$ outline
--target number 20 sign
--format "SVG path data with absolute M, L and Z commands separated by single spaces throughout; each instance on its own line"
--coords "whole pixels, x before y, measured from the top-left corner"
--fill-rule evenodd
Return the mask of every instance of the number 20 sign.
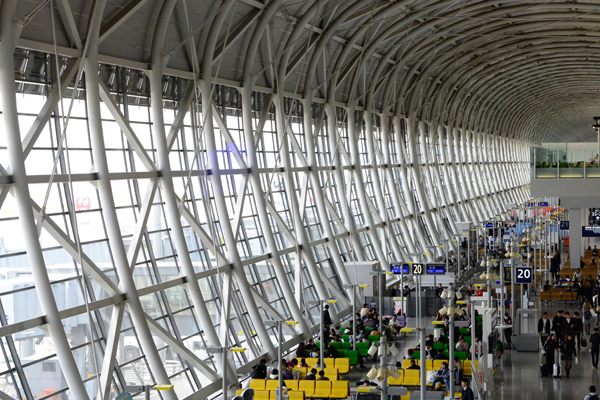
M 518 266 L 516 267 L 515 268 L 515 283 L 520 284 L 531 284 L 533 281 L 532 268 L 528 267 L 522 267 Z

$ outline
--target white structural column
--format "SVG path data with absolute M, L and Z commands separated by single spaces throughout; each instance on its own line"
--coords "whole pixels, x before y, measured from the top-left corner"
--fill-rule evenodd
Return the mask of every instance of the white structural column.
M 396 127 L 396 140 L 398 140 L 400 134 L 399 127 L 395 123 L 396 118 L 392 118 L 394 119 L 391 121 L 382 120 L 383 124 L 382 130 L 383 156 L 383 161 L 386 166 L 385 171 L 385 178 L 388 190 L 395 210 L 396 216 L 399 220 L 399 224 L 402 232 L 403 240 L 409 251 L 409 253 L 414 253 L 417 251 L 412 236 L 409 232 L 406 222 L 407 215 L 404 211 L 406 208 L 398 193 L 400 184 L 395 178 L 395 173 L 397 169 L 391 166 L 392 163 L 390 149 L 390 134 L 391 124 Z M 408 261 L 409 259 L 407 256 L 406 260 L 394 260 L 397 261 Z
M 206 141 L 208 160 L 208 166 L 211 171 L 210 180 L 212 184 L 214 199 L 220 222 L 220 226 L 227 249 L 228 258 L 233 264 L 233 269 L 242 297 L 246 303 L 248 312 L 258 336 L 265 350 L 268 352 L 272 359 L 276 359 L 277 354 L 266 329 L 246 277 L 230 222 L 229 212 L 227 206 L 224 195 L 221 174 L 221 169 L 219 165 L 214 131 L 212 101 L 211 96 L 211 83 L 208 79 L 200 81 L 202 97 L 202 112 L 204 120 L 204 130 Z
M 53 294 L 36 228 L 29 189 L 21 139 L 16 100 L 14 62 L 13 55 L 21 27 L 19 22 L 14 21 L 17 0 L 3 0 L 0 9 L 0 21 L 2 29 L 0 40 L 0 82 L 3 121 L 6 138 L 9 167 L 14 180 L 13 186 L 18 214 L 26 251 L 42 313 L 44 314 L 47 328 L 68 386 L 73 397 L 79 399 L 88 399 L 88 396 L 68 342 Z
M 389 217 L 382 189 L 382 183 L 380 177 L 380 172 L 385 168 L 377 162 L 377 154 L 381 154 L 376 151 L 374 143 L 373 114 L 369 103 L 366 114 L 364 112 L 364 119 L 366 128 L 365 133 L 367 145 L 367 149 L 371 166 L 371 182 L 378 205 L 379 211 L 379 216 L 383 223 L 382 236 L 384 243 L 386 236 L 392 248 L 395 259 L 400 260 L 404 258 L 397 240 L 391 221 L 389 221 Z M 382 124 L 386 126 L 386 121 L 382 119 Z M 389 234 L 385 231 L 388 230 Z
M 331 103 L 327 102 L 325 106 L 327 116 L 328 130 L 328 135 L 333 167 L 333 175 L 335 178 L 335 188 L 339 203 L 343 213 L 345 226 L 350 235 L 354 253 L 354 257 L 359 261 L 365 261 L 365 257 L 363 249 L 356 231 L 356 225 L 350 209 L 350 204 L 347 203 L 345 191 L 351 188 L 345 188 L 344 169 L 345 164 L 342 159 L 343 145 L 338 137 L 337 119 L 335 102 Z
M 283 105 L 283 96 L 277 92 L 274 98 L 274 102 L 276 110 L 276 124 L 278 135 L 282 137 L 281 156 L 282 163 L 287 172 L 281 175 L 285 184 L 287 197 L 295 228 L 296 240 L 299 246 L 299 253 L 296 257 L 302 257 L 311 276 L 318 295 L 321 300 L 325 300 L 329 299 L 329 295 L 319 274 L 309 243 L 304 225 L 303 219 L 299 212 L 299 205 L 296 194 L 296 188 L 293 179 L 290 179 L 290 175 L 289 171 L 292 167 L 289 158 L 288 150 L 289 148 L 287 136 L 284 106 Z M 333 322 L 337 321 L 337 314 L 333 308 L 330 311 Z
M 169 384 L 169 379 L 156 347 L 145 316 L 130 269 L 122 238 L 112 191 L 109 173 L 101 119 L 98 70 L 98 36 L 103 12 L 106 2 L 102 0 L 97 3 L 96 9 L 97 15 L 92 16 L 93 24 L 88 35 L 88 55 L 84 62 L 87 104 L 91 142 L 95 169 L 98 175 L 97 186 L 102 206 L 110 246 L 121 287 L 127 295 L 127 301 L 129 312 L 141 344 L 157 384 Z M 166 399 L 172 400 L 178 399 L 174 391 L 166 391 L 164 395 Z
M 252 94 L 251 83 L 241 89 L 242 101 L 243 125 L 246 142 L 247 165 L 249 170 L 249 176 L 257 212 L 259 219 L 262 231 L 267 247 L 267 252 L 272 253 L 272 258 L 268 261 L 272 264 L 280 286 L 283 293 L 293 293 L 284 269 L 273 233 L 267 210 L 265 198 L 260 179 L 258 160 L 256 151 L 253 124 L 251 97 Z M 300 322 L 299 327 L 299 334 L 306 337 L 310 331 L 301 311 L 301 304 L 298 304 L 292 296 L 285 296 L 292 315 L 294 319 Z M 313 280 L 321 279 L 317 276 L 313 276 Z M 270 104 L 266 104 L 265 107 L 270 107 Z
M 306 155 L 309 171 L 309 177 L 313 190 L 314 199 L 326 240 L 326 244 L 329 250 L 338 274 L 344 284 L 351 284 L 348 274 L 340 254 L 340 250 L 334 238 L 335 237 L 331 225 L 332 222 L 329 217 L 325 203 L 323 191 L 320 178 L 318 171 L 318 163 L 315 151 L 315 140 L 312 125 L 312 98 L 307 94 L 306 99 L 303 100 L 303 119 L 306 144 Z M 345 291 L 351 295 L 350 299 L 355 295 L 350 288 Z M 323 125 L 319 129 L 325 129 Z
M 357 122 L 355 118 L 355 105 L 353 102 L 348 108 L 348 139 L 350 151 L 351 164 L 352 166 L 351 173 L 354 174 L 354 182 L 355 188 L 363 214 L 364 219 L 369 231 L 373 247 L 376 255 L 380 262 L 384 270 L 389 271 L 389 262 L 385 253 L 383 250 L 381 242 L 374 224 L 371 209 L 369 206 L 370 199 L 367 198 L 365 186 L 363 180 L 362 171 L 359 154 L 358 145 Z M 351 188 L 346 189 L 350 190 Z
M 197 280 L 195 271 L 191 259 L 182 226 L 181 217 L 175 192 L 164 123 L 163 92 L 162 78 L 167 59 L 163 56 L 163 49 L 164 37 L 176 0 L 168 0 L 163 5 L 155 31 L 152 52 L 152 68 L 148 73 L 150 85 L 152 124 L 152 130 L 156 152 L 156 161 L 160 176 L 160 183 L 164 200 L 164 209 L 167 222 L 171 233 L 183 274 L 187 279 L 187 289 L 200 325 L 206 336 L 207 347 L 222 347 Z M 218 368 L 222 367 L 222 354 L 218 353 L 215 357 Z M 236 376 L 233 370 L 227 374 L 233 380 Z M 189 90 L 195 90 L 193 83 Z

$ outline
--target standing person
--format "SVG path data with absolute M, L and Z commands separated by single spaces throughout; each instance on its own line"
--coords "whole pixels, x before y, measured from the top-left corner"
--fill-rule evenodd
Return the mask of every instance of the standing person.
M 577 357 L 575 342 L 571 333 L 568 334 L 566 334 L 566 338 L 561 345 L 561 357 L 565 362 L 565 367 L 566 377 L 569 377 L 573 362 L 573 358 Z
M 462 394 L 460 398 L 462 400 L 474 400 L 474 394 L 472 390 L 469 386 L 469 382 L 467 378 L 462 378 L 461 381 L 462 390 Z
M 553 318 L 552 323 L 552 330 L 555 332 L 557 340 L 562 340 L 564 321 L 563 312 L 564 311 L 560 310 L 556 313 L 558 314 Z
M 551 259 L 550 266 L 550 270 L 554 283 L 558 279 L 558 275 L 560 270 L 560 253 L 556 251 Z
M 396 285 L 391 289 L 390 289 L 389 293 L 389 297 L 397 297 L 398 295 L 398 286 Z
M 543 317 L 539 319 L 538 324 L 538 333 L 540 336 L 542 345 L 543 347 L 551 331 L 551 326 L 550 321 L 548 318 L 548 313 L 544 312 L 542 316 Z
M 599 328 L 595 327 L 597 328 L 594 328 L 594 332 L 590 337 L 590 351 L 592 358 L 593 369 L 597 369 L 598 367 L 598 361 L 600 350 L 600 339 Z
M 329 311 L 329 306 L 327 303 L 324 307 L 323 318 L 323 323 L 326 324 L 330 324 L 332 323 Z
M 583 324 L 586 336 L 590 334 L 591 323 L 593 315 L 592 314 L 592 308 L 590 302 L 586 301 L 584 302 L 582 310 L 583 310 Z
M 573 335 L 573 337 L 577 344 L 577 347 L 580 351 L 581 347 L 581 336 L 583 329 L 583 324 L 579 314 L 579 312 L 575 311 L 572 319 Z
M 441 297 L 443 292 L 443 287 L 441 283 L 439 283 L 437 290 L 436 288 L 436 293 L 437 297 Z
M 364 302 L 363 307 L 360 311 L 360 315 L 364 320 L 364 317 L 368 314 L 370 310 L 367 303 L 365 303 Z
M 556 359 L 555 354 L 558 349 L 559 351 L 559 344 L 556 338 L 556 334 L 551 334 L 544 344 L 543 348 L 546 358 L 546 363 L 551 370 L 556 363 Z
M 512 327 L 511 328 L 505 328 L 504 331 L 505 340 L 508 344 L 508 348 L 511 349 L 512 347 L 512 331 L 513 333 Z M 503 325 L 512 325 L 512 320 L 508 313 L 505 313 L 503 323 Z

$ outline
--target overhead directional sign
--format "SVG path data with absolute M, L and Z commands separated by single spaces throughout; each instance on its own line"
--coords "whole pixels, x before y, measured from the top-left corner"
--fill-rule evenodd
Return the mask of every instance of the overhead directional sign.
M 531 267 L 519 266 L 515 266 L 515 283 L 518 284 L 531 284 L 533 281 L 533 276 L 532 269 Z
M 445 264 L 441 264 L 437 263 L 439 264 L 427 264 L 426 269 L 426 273 L 429 275 L 444 275 L 446 272 Z
M 560 230 L 569 230 L 569 222 L 568 220 L 566 221 L 560 221 Z
M 516 226 L 516 221 L 504 221 L 504 227 L 507 228 L 515 228 Z
M 483 222 L 483 226 L 489 228 L 493 228 L 494 226 L 494 222 L 492 221 L 488 221 L 484 223 Z
M 393 274 L 409 274 L 409 264 L 392 264 L 394 265 L 390 265 L 390 269 Z
M 540 202 L 539 205 L 541 207 L 545 207 L 549 206 L 549 203 L 547 202 Z

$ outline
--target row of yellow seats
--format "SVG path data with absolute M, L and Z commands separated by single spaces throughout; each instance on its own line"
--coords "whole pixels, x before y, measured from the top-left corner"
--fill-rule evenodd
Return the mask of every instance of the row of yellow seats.
M 357 393 L 362 393 L 360 392 L 367 393 L 371 392 L 371 390 L 367 387 L 358 387 L 357 389 Z M 407 391 L 407 394 L 405 395 L 400 396 L 400 400 L 410 400 L 410 399 L 412 392 L 413 391 Z
M 350 358 L 324 358 L 324 363 L 326 368 L 337 368 L 341 374 L 345 374 L 349 372 L 351 368 L 350 365 Z M 305 358 L 305 361 L 309 368 L 314 368 L 318 364 L 319 360 L 318 358 Z M 295 358 L 298 362 L 299 366 L 302 358 Z
M 420 386 L 421 382 L 420 375 L 420 370 L 416 369 L 405 369 L 397 371 L 401 374 L 396 380 L 392 377 L 388 377 L 388 385 L 393 386 Z M 464 376 L 472 376 L 471 368 L 463 370 Z M 427 386 L 431 386 L 432 384 L 428 382 Z
M 263 390 L 254 390 L 254 399 L 259 400 L 277 400 L 276 390 L 269 390 L 271 391 Z M 301 391 L 288 391 L 289 400 L 306 400 L 305 392 Z M 240 389 L 236 391 L 236 395 L 241 395 L 244 389 Z
M 323 370 L 326 377 L 327 377 L 331 380 L 339 380 L 339 376 L 340 372 L 337 368 L 324 368 Z M 305 378 L 309 370 L 309 368 L 303 367 L 294 367 L 293 371 L 298 371 L 300 374 L 300 380 L 306 379 Z M 317 373 L 322 369 L 318 368 L 317 368 Z
M 288 390 L 288 394 L 290 394 L 290 400 L 297 400 L 298 394 L 293 398 L 291 393 L 303 393 L 302 397 L 313 398 L 333 398 L 346 399 L 350 394 L 349 381 L 304 381 L 284 380 Z M 266 382 L 267 386 L 260 389 L 260 382 L 253 382 L 262 380 L 258 379 L 252 379 L 249 387 L 255 390 L 255 398 L 258 400 L 268 400 L 274 398 L 268 393 L 276 393 L 277 385 L 274 389 L 268 386 L 269 382 L 278 382 L 274 380 Z
M 426 360 L 426 370 L 433 370 L 437 371 L 441 366 L 444 361 L 451 365 L 449 361 L 446 360 Z M 459 361 L 464 371 L 464 376 L 471 376 L 471 370 L 472 360 L 465 360 L 463 361 Z M 402 363 L 402 368 L 407 369 L 411 364 L 411 359 L 404 359 Z M 415 363 L 420 366 L 420 361 L 418 358 Z M 475 362 L 476 368 L 478 365 L 478 359 Z

